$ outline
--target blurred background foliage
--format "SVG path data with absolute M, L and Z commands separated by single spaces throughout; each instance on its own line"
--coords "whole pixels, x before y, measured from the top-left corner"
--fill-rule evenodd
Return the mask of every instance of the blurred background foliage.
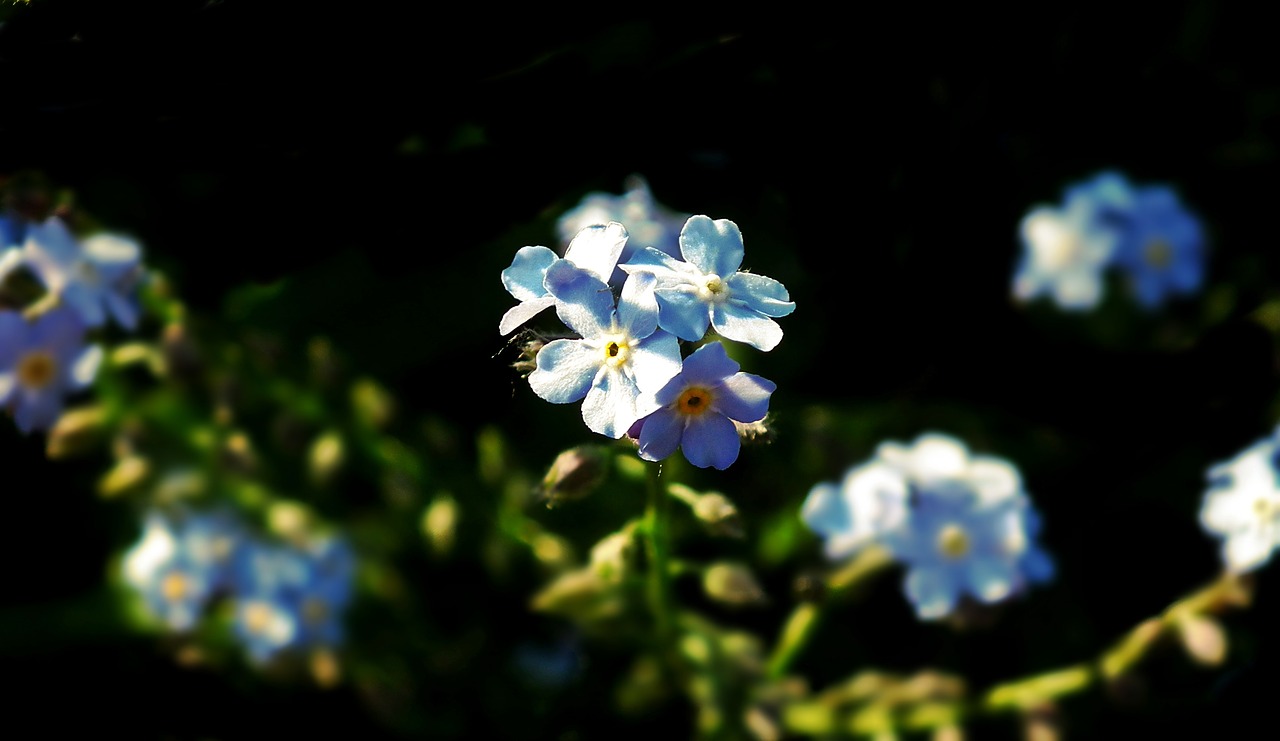
M 48 461 L 45 438 L 0 425 L 7 506 L 0 562 L 10 564 L 0 599 L 0 644 L 12 708 L 39 717 L 49 731 L 117 728 L 138 737 L 199 738 L 346 732 L 368 737 L 585 738 L 692 732 L 693 709 L 678 697 L 650 706 L 617 689 L 636 655 L 624 634 L 581 635 L 568 620 L 528 609 L 535 592 L 643 508 L 643 490 L 620 473 L 590 498 L 548 509 L 531 493 L 558 452 L 594 439 L 573 405 L 548 406 L 508 367 L 519 355 L 495 330 L 511 300 L 497 278 L 520 245 L 555 244 L 555 218 L 592 190 L 619 193 L 628 174 L 643 173 L 658 200 L 674 209 L 736 220 L 747 239 L 747 267 L 785 282 L 798 306 L 777 352 L 738 359 L 777 383 L 774 443 L 749 450 L 725 473 L 679 468 L 682 482 L 727 494 L 742 512 L 744 540 L 709 540 L 678 520 L 681 557 L 751 562 L 768 602 L 735 611 L 706 601 L 694 584 L 677 581 L 677 596 L 770 645 L 794 603 L 797 578 L 825 567 L 818 543 L 795 516 L 809 487 L 868 457 L 877 443 L 939 429 L 1017 464 L 1046 523 L 1043 542 L 1059 564 L 1056 582 L 1004 607 L 993 625 L 967 630 L 917 622 L 894 575 L 874 580 L 856 602 L 836 606 L 794 668 L 819 689 L 868 668 L 903 674 L 934 667 L 979 688 L 1094 657 L 1134 625 L 1219 573 L 1217 546 L 1196 524 L 1206 468 L 1268 432 L 1276 422 L 1280 265 L 1272 245 L 1280 82 L 1269 26 L 1244 10 L 1206 2 L 1172 3 L 1153 11 L 1057 6 L 1033 9 L 859 8 L 852 22 L 822 14 L 550 14 L 547 9 L 348 4 L 30 0 L 0 8 L 0 177 L 38 172 L 106 227 L 135 236 L 181 303 L 213 384 L 175 403 L 194 415 L 213 415 L 217 373 L 237 378 L 239 418 L 269 459 L 268 485 L 350 532 L 371 563 L 350 619 L 342 682 L 324 689 L 304 677 L 267 675 L 233 659 L 184 661 L 172 642 L 137 628 L 122 605 L 108 567 L 138 535 L 138 510 L 95 493 L 112 451 Z M 1144 315 L 1115 284 L 1096 313 L 1064 315 L 1046 302 L 1018 308 L 1008 298 L 1018 220 L 1033 204 L 1058 200 L 1063 185 L 1106 167 L 1176 186 L 1212 234 L 1208 285 L 1201 295 Z M 1263 716 L 1277 665 L 1277 577 L 1263 569 L 1254 606 L 1226 619 L 1231 648 L 1222 667 L 1200 669 L 1175 650 L 1159 655 L 1123 682 L 1066 699 L 1060 711 L 1073 738 L 1243 730 Z M 290 445 L 291 423 L 309 435 L 337 428 L 356 449 L 342 475 L 319 484 L 307 472 L 306 445 Z M 968 726 L 977 738 L 1017 736 L 1018 722 L 998 717 Z M 392 416 L 361 428 L 373 389 L 385 389 Z

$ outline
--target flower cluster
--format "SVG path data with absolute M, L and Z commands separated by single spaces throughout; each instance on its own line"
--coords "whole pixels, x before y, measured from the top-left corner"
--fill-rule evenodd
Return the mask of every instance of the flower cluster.
M 1052 576 L 1052 562 L 1035 542 L 1040 526 L 1039 517 L 1024 490 L 1018 470 L 1005 460 L 990 456 L 972 455 L 963 443 L 946 435 L 924 434 L 911 446 L 884 442 L 873 459 L 850 469 L 840 483 L 821 483 L 811 488 L 800 515 L 807 525 L 824 538 L 828 557 L 841 560 L 874 543 L 884 547 L 906 567 L 905 591 L 921 619 L 935 619 L 951 614 L 966 596 L 988 604 L 1000 601 Z
M 1205 494 L 1200 516 L 1201 523 L 1206 530 L 1222 538 L 1222 557 L 1227 570 L 1234 573 L 1244 573 L 1265 565 L 1280 542 L 1280 473 L 1277 469 L 1277 458 L 1280 454 L 1280 427 L 1270 437 L 1260 440 L 1230 460 L 1210 467 L 1207 473 L 1209 487 Z
M 149 614 L 173 632 L 191 632 L 215 601 L 228 598 L 233 605 L 235 633 L 251 659 L 262 664 L 283 653 L 337 645 L 342 641 L 342 613 L 353 595 L 354 556 L 345 541 L 335 538 L 314 538 L 300 545 L 280 545 L 253 538 L 236 519 L 225 513 L 182 512 L 173 516 L 154 510 L 146 516 L 142 537 L 125 555 L 121 567 L 125 582 L 138 592 Z
M 109 317 L 128 330 L 136 328 L 140 313 L 135 289 L 141 273 L 140 249 L 136 242 L 111 234 L 99 234 L 79 240 L 58 216 L 41 221 L 27 221 L 14 215 L 0 216 L 0 250 L 0 284 L 25 269 L 42 285 L 46 295 L 33 303 L 0 309 L 0 402 L 13 413 L 16 425 L 24 432 L 48 429 L 61 414 L 64 397 L 92 383 L 103 355 L 100 347 L 86 343 L 87 331 L 105 324 Z
M 555 339 L 540 348 L 528 382 L 537 395 L 553 403 L 583 402 L 582 417 L 590 430 L 615 439 L 629 434 L 639 442 L 641 457 L 658 461 L 680 448 L 693 465 L 723 469 L 735 462 L 740 446 L 736 423 L 755 423 L 765 418 L 774 383 L 741 371 L 719 342 L 707 342 L 683 360 L 680 342 L 702 342 L 711 328 L 722 337 L 768 351 L 779 343 L 783 332 L 774 320 L 795 310 L 786 290 L 777 280 L 739 270 L 744 256 L 742 234 L 735 223 L 699 215 L 688 218 L 678 238 L 679 258 L 648 245 L 636 249 L 622 264 L 630 234 L 619 222 L 584 227 L 573 239 L 563 259 L 541 245 L 522 248 L 502 275 L 503 284 L 520 303 L 505 314 L 498 329 L 505 335 L 552 305 L 563 323 L 579 337 Z
M 656 202 L 645 179 L 637 174 L 627 178 L 625 193 L 615 196 L 601 191 L 586 194 L 577 206 L 564 214 L 557 220 L 557 230 L 563 243 L 567 243 L 587 226 L 619 222 L 626 228 L 634 241 L 619 259 L 626 262 L 637 245 L 651 246 L 673 257 L 679 257 L 680 251 L 678 239 L 681 230 L 689 215 L 676 212 Z
M 1040 205 L 1024 216 L 1019 229 L 1023 249 L 1013 281 L 1014 296 L 1023 301 L 1047 294 L 1064 310 L 1089 310 L 1102 299 L 1106 269 L 1114 267 L 1121 273 L 1139 304 L 1150 311 L 1160 307 L 1169 296 L 1190 294 L 1199 289 L 1203 280 L 1206 248 L 1201 221 L 1184 207 L 1174 189 L 1164 185 L 1135 186 L 1117 172 L 1103 172 L 1088 180 L 1068 187 L 1061 206 Z

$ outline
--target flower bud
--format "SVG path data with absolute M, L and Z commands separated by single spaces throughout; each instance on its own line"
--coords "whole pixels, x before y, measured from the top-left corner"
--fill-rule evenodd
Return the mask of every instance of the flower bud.
M 98 405 L 68 410 L 61 415 L 49 432 L 45 451 L 50 459 L 63 458 L 88 451 L 101 441 L 105 424 L 105 411 Z
M 745 535 L 742 519 L 735 505 L 727 497 L 717 492 L 709 492 L 698 497 L 692 508 L 694 515 L 705 527 L 708 532 L 713 535 L 740 539 Z
M 136 455 L 122 458 L 99 481 L 98 488 L 101 495 L 105 497 L 115 497 L 127 491 L 140 484 L 147 476 L 150 470 L 148 462 L 145 458 Z
M 1179 637 L 1183 646 L 1191 659 L 1202 665 L 1211 667 L 1220 665 L 1225 658 L 1228 646 L 1226 634 L 1221 624 L 1212 618 L 1200 615 L 1188 614 L 1178 620 L 1177 625 Z
M 591 548 L 590 558 L 591 568 L 606 582 L 617 583 L 622 580 L 634 549 L 634 541 L 629 528 L 608 535 Z
M 592 493 L 604 480 L 608 472 L 609 453 L 605 448 L 595 445 L 583 445 L 565 451 L 558 455 L 543 479 L 540 490 L 549 508 L 553 508 L 561 503 L 581 499 Z
M 308 467 L 312 481 L 317 484 L 323 484 L 331 481 L 344 462 L 345 455 L 343 440 L 337 432 L 331 430 L 318 437 L 311 446 L 308 457 Z
M 734 563 L 720 562 L 710 565 L 705 571 L 703 577 L 703 586 L 708 597 L 729 607 L 740 607 L 766 604 L 767 598 L 754 576 L 744 565 Z
M 441 493 L 435 497 L 424 511 L 421 522 L 422 530 L 436 556 L 446 555 L 452 548 L 455 541 L 457 523 L 459 516 L 459 510 L 456 500 L 447 493 Z
M 353 384 L 351 391 L 351 401 L 354 413 L 359 421 L 368 427 L 375 429 L 382 429 L 390 422 L 394 414 L 394 400 L 386 390 L 370 379 L 360 379 Z

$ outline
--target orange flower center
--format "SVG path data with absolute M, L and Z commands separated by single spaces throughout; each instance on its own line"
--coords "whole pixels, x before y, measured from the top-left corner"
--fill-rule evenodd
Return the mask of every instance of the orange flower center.
M 28 388 L 35 390 L 43 389 L 53 382 L 57 373 L 57 365 L 51 354 L 42 350 L 35 350 L 22 357 L 17 364 L 16 375 L 19 383 Z
M 713 397 L 710 391 L 703 387 L 693 386 L 686 389 L 680 396 L 677 402 L 677 410 L 685 415 L 696 416 L 700 415 L 707 411 L 711 404 Z

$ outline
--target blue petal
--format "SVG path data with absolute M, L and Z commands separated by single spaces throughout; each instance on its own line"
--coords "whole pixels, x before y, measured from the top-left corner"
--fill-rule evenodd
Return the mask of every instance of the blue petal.
M 738 272 L 725 279 L 731 301 L 738 302 L 753 310 L 770 317 L 786 316 L 794 311 L 796 305 L 790 301 L 788 292 L 782 283 L 771 278 L 750 273 Z
M 918 616 L 923 619 L 934 619 L 944 617 L 954 609 L 958 596 L 958 586 L 944 569 L 915 567 L 911 569 L 906 578 L 904 587 L 909 600 L 915 605 Z
M 10 368 L 16 362 L 20 350 L 24 350 L 28 343 L 28 337 L 29 331 L 27 323 L 20 313 L 14 311 L 0 310 L 0 368 Z
M 677 289 L 664 289 L 660 287 L 656 291 L 659 307 L 659 326 L 680 338 L 689 341 L 700 341 L 705 334 L 711 318 L 707 305 L 698 299 L 692 291 Z
M 52 385 L 38 391 L 26 391 L 20 392 L 15 404 L 14 419 L 19 430 L 26 434 L 34 430 L 46 430 L 55 422 L 62 409 L 60 389 Z
M 85 325 L 76 311 L 59 307 L 44 313 L 34 320 L 30 327 L 29 346 L 45 348 L 62 361 L 78 355 L 84 344 Z
M 982 602 L 988 604 L 1006 599 L 1014 590 L 1017 580 L 1017 574 L 1012 565 L 1003 559 L 998 558 L 974 556 L 968 563 L 967 572 L 968 592 Z
M 599 434 L 615 439 L 623 437 L 631 426 L 641 415 L 637 413 L 637 399 L 640 393 L 633 380 L 624 373 L 617 370 L 606 367 L 595 377 L 595 382 L 588 393 L 582 407 L 583 418 L 589 429 Z
M 713 221 L 705 215 L 696 215 L 689 218 L 680 235 L 681 252 L 686 261 L 695 266 L 705 274 L 718 274 L 722 279 L 736 272 L 741 265 L 744 253 L 742 236 L 735 222 L 724 219 Z
M 825 482 L 813 486 L 803 503 L 800 515 L 803 522 L 816 533 L 822 536 L 830 536 L 850 530 L 852 526 L 851 514 L 842 493 L 842 488 L 833 483 Z
M 718 385 L 740 370 L 740 365 L 729 357 L 721 342 L 711 342 L 699 348 L 685 359 L 681 376 L 685 386 L 696 385 Z
M 626 272 L 633 273 L 651 270 L 657 268 L 667 271 L 681 273 L 686 271 L 685 263 L 653 247 L 648 246 L 635 251 L 627 262 L 620 266 Z
M 543 347 L 536 356 L 536 368 L 529 376 L 530 386 L 538 396 L 552 403 L 571 403 L 581 399 L 587 395 L 602 361 L 598 353 L 580 340 L 553 340 Z
M 565 254 L 565 259 L 572 261 L 576 266 L 593 274 L 603 282 L 608 281 L 628 239 L 628 233 L 622 224 L 615 221 L 605 225 L 592 225 L 581 230 L 572 240 Z
M 136 302 L 132 297 L 116 291 L 108 291 L 102 296 L 112 317 L 124 328 L 131 331 L 137 328 L 140 310 Z
M 682 449 L 685 457 L 693 465 L 702 468 L 710 466 L 722 471 L 734 462 L 738 456 L 741 444 L 736 428 L 728 418 L 713 412 L 707 412 L 698 417 L 688 417 L 682 442 Z
M 712 409 L 740 422 L 755 422 L 764 418 L 767 413 L 771 394 L 776 390 L 776 384 L 755 374 L 737 373 L 725 381 L 715 392 Z
M 718 333 L 728 339 L 745 343 L 763 351 L 770 351 L 782 340 L 783 333 L 779 325 L 771 319 L 742 306 L 737 306 L 732 303 L 714 304 L 712 311 L 712 324 Z
M 70 282 L 64 286 L 61 292 L 61 301 L 75 310 L 87 327 L 98 327 L 105 323 L 106 315 L 102 303 L 100 294 L 84 284 L 76 282 Z
M 641 431 L 639 445 L 639 456 L 646 460 L 655 461 L 664 459 L 672 454 L 680 445 L 684 429 L 684 418 L 669 408 L 662 408 L 645 418 Z
M 655 278 L 652 274 L 643 273 L 628 276 L 623 286 L 617 313 L 620 329 L 633 338 L 640 339 L 648 337 L 657 329 L 659 308 L 654 291 Z
M 614 309 L 614 297 L 605 283 L 587 271 L 578 268 L 570 262 L 561 260 L 548 268 L 544 282 L 546 288 L 556 299 L 556 312 L 564 323 L 582 336 L 588 338 L 598 337 L 612 329 Z
M 546 296 L 541 298 L 524 301 L 508 310 L 501 319 L 499 329 L 501 335 L 508 334 L 547 308 L 555 305 L 555 296 Z
M 544 279 L 547 269 L 559 259 L 553 251 L 543 246 L 526 246 L 517 251 L 510 267 L 502 271 L 501 277 L 503 285 L 513 297 L 522 302 L 542 297 L 547 294 L 544 284 Z
M 632 355 L 629 364 L 637 386 L 641 391 L 651 394 L 661 389 L 681 372 L 681 360 L 678 340 L 672 334 L 659 330 L 648 337 L 632 345 Z

